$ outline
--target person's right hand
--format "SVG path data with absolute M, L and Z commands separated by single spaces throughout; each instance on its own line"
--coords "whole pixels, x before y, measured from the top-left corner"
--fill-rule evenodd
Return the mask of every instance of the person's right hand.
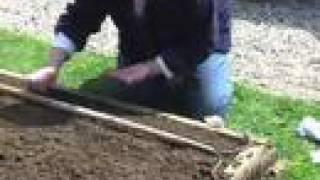
M 52 88 L 56 87 L 56 83 L 59 71 L 57 67 L 52 66 L 48 66 L 39 70 L 34 73 L 30 74 L 27 79 L 28 81 L 28 85 L 31 90 L 39 91 L 41 92 L 45 92 Z

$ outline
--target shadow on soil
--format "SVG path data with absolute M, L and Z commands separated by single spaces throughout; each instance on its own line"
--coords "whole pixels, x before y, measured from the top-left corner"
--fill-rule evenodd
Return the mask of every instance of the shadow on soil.
M 5 97 L 1 96 L 0 105 L 0 128 L 7 127 L 36 127 L 34 128 L 66 124 L 72 115 L 64 112 L 47 108 L 47 107 L 31 103 L 31 102 L 19 100 L 11 97 Z

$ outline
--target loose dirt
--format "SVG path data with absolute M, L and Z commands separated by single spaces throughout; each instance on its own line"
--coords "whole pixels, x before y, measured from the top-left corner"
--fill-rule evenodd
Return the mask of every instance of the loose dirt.
M 197 140 L 204 139 L 204 143 L 211 139 L 210 144 L 215 145 L 223 157 L 203 152 L 193 148 L 164 141 L 147 134 L 135 132 L 127 128 L 118 127 L 106 122 L 102 123 L 97 120 L 81 117 L 35 104 L 5 95 L 0 95 L 0 140 L 0 179 L 107 179 L 145 180 L 156 179 L 189 180 L 198 179 L 224 179 L 222 171 L 242 149 L 248 146 L 246 141 L 241 142 L 215 135 L 207 138 L 197 130 L 187 129 L 186 127 L 175 124 L 170 125 L 165 121 L 156 121 L 150 116 L 141 117 L 139 122 L 147 122 L 151 125 L 163 129 L 167 128 L 171 131 L 177 130 L 178 134 L 192 136 L 193 131 Z M 126 115 L 122 117 L 129 117 L 139 121 L 138 117 Z

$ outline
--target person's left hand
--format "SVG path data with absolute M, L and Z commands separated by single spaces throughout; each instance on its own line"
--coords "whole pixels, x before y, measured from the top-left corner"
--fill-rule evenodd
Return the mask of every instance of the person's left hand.
M 111 78 L 113 78 L 122 82 L 123 82 L 128 85 L 136 84 L 141 82 L 145 80 L 153 78 L 161 74 L 161 71 L 157 63 L 153 61 L 147 61 L 149 62 L 135 64 L 118 70 L 115 73 L 111 74 Z

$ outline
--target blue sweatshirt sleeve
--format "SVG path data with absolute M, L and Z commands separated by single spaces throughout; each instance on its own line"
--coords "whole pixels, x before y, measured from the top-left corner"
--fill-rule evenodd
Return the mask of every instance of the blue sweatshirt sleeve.
M 196 70 L 196 66 L 204 60 L 208 56 L 212 53 L 216 52 L 223 53 L 229 53 L 231 46 L 231 27 L 232 5 L 233 0 L 203 0 L 201 5 L 199 3 L 200 16 L 198 24 L 199 28 L 192 33 L 191 37 L 185 37 L 186 41 L 178 46 L 169 47 L 163 51 L 161 55 L 162 55 L 166 64 L 170 70 L 174 72 L 174 74 L 183 75 L 190 73 Z M 188 41 L 188 39 L 192 39 L 192 41 Z
M 214 43 L 214 48 L 216 52 L 226 53 L 230 51 L 231 45 L 231 39 L 232 12 L 232 8 L 233 0 L 212 0 L 212 20 L 211 24 L 212 26 L 211 30 L 213 35 L 212 37 L 213 45 Z
M 198 58 L 200 59 L 202 57 L 196 57 L 195 53 L 196 49 L 183 47 L 170 47 L 172 48 L 167 48 L 162 51 L 160 55 L 163 59 L 165 64 L 169 71 L 171 71 L 174 77 L 177 78 L 187 76 L 191 74 L 195 71 L 197 63 L 198 62 L 194 60 Z
M 59 17 L 55 30 L 56 35 L 62 32 L 64 34 L 71 39 L 74 43 L 77 51 L 82 50 L 87 41 L 89 35 L 100 31 L 101 24 L 104 20 L 110 9 L 110 5 L 108 4 L 108 0 L 75 0 L 75 2 L 67 5 L 66 12 Z

